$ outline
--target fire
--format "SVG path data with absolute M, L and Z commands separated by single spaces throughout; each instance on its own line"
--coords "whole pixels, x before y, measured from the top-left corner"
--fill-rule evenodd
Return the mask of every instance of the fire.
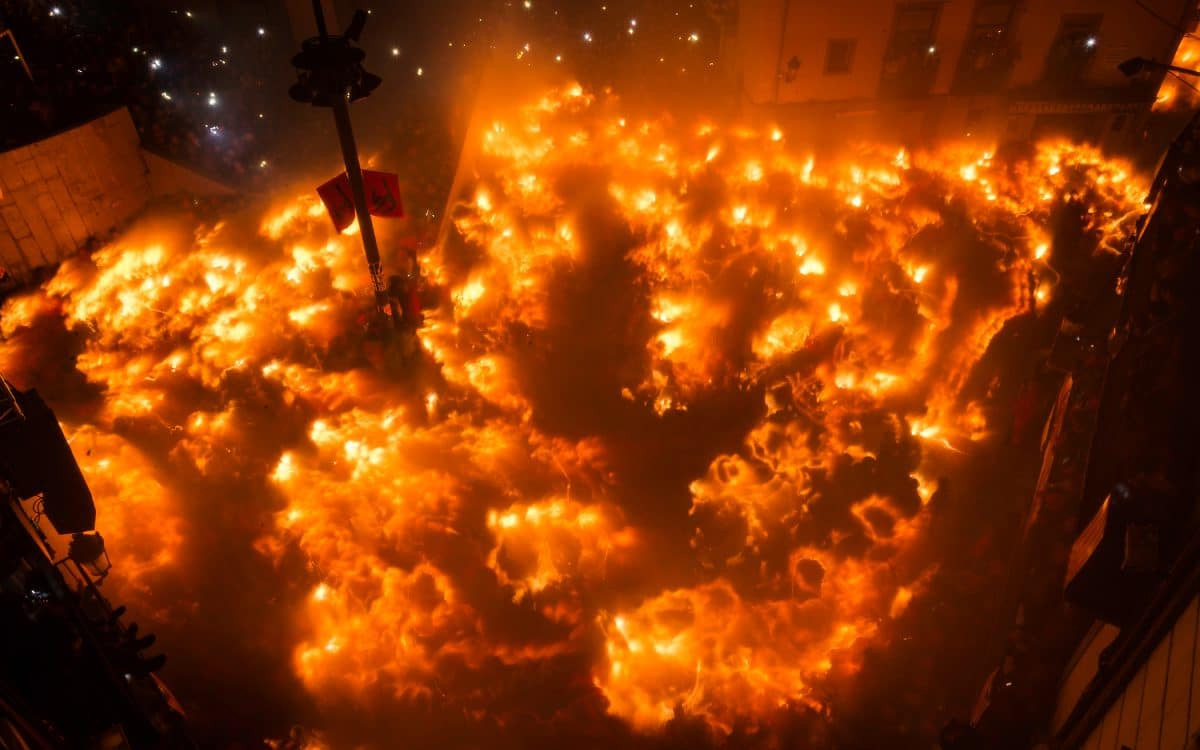
M 1186 77 L 1169 71 L 1162 79 L 1153 107 L 1154 111 L 1188 110 L 1193 109 L 1198 96 L 1194 87 Z M 1181 37 L 1171 65 L 1193 71 L 1200 63 L 1200 41 L 1195 34 L 1197 26 L 1193 24 L 1192 33 L 1185 33 Z
M 361 356 L 364 276 L 356 238 L 328 230 L 314 196 L 283 197 L 260 218 L 193 227 L 177 217 L 145 220 L 86 259 L 69 260 L 43 288 L 7 303 L 0 318 L 0 363 L 18 382 L 46 371 L 46 330 L 66 331 L 81 343 L 73 365 L 97 395 L 96 408 L 62 412 L 110 537 L 118 583 L 148 613 L 167 621 L 189 610 L 154 581 L 188 576 L 183 563 L 222 556 L 195 527 L 198 517 L 231 524 L 241 497 L 260 497 L 258 524 L 238 522 L 247 550 L 297 595 L 283 602 L 293 674 L 320 702 L 385 712 L 378 702 L 437 701 L 478 717 L 520 701 L 518 673 L 584 669 L 583 687 L 559 691 L 564 702 L 600 695 L 613 715 L 649 732 L 680 712 L 702 717 L 718 732 L 785 706 L 818 706 L 830 670 L 852 671 L 859 652 L 923 592 L 935 568 L 926 541 L 936 477 L 965 464 L 994 433 L 984 393 L 970 389 L 971 372 L 1006 322 L 1056 294 L 1045 271 L 1054 206 L 1085 202 L 1087 229 L 1114 253 L 1141 209 L 1145 186 L 1128 165 L 1066 141 L 1037 144 L 1028 160 L 1006 161 L 973 144 L 898 151 L 891 145 L 867 145 L 837 154 L 810 153 L 780 131 L 639 118 L 573 84 L 483 127 L 473 159 L 477 179 L 457 197 L 450 240 L 423 253 L 423 271 L 445 291 L 419 335 L 439 374 L 428 382 L 390 382 Z M 630 473 L 634 458 L 664 439 L 674 460 L 726 425 L 706 421 L 716 412 L 746 427 L 677 480 L 677 468 Z

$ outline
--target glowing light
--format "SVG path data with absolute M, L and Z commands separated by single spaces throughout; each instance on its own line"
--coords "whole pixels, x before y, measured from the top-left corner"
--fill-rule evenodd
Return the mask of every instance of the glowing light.
M 420 376 L 394 382 L 386 352 L 359 321 L 370 300 L 358 241 L 333 232 L 320 199 L 308 190 L 264 196 L 271 208 L 249 222 L 251 208 L 204 223 L 171 215 L 135 224 L 84 259 L 68 259 L 44 286 L 6 299 L 0 315 L 0 368 L 10 374 L 66 358 L 46 326 L 71 333 L 70 365 L 94 388 L 95 409 L 63 421 L 95 496 L 121 597 L 187 627 L 195 598 L 214 608 L 225 593 L 179 597 L 160 583 L 186 578 L 208 548 L 191 542 L 238 515 L 215 506 L 209 487 L 245 486 L 269 497 L 267 522 L 228 557 L 263 559 L 290 593 L 276 601 L 296 681 L 314 701 L 356 707 L 372 722 L 400 701 L 428 701 L 502 732 L 514 697 L 504 686 L 536 677 L 569 696 L 581 680 L 587 700 L 637 731 L 659 736 L 678 708 L 707 727 L 715 746 L 738 725 L 757 732 L 789 705 L 823 710 L 823 690 L 852 681 L 858 656 L 895 635 L 886 618 L 905 618 L 926 591 L 935 477 L 950 469 L 978 469 L 976 441 L 1005 439 L 978 384 L 985 353 L 1008 322 L 1026 313 L 1028 275 L 1044 273 L 1054 207 L 1044 196 L 1075 196 L 1087 232 L 1106 248 L 1119 247 L 1136 223 L 1147 184 L 1131 167 L 1089 146 L 1043 140 L 1022 153 L 1021 170 L 982 147 L 961 143 L 911 151 L 870 143 L 817 157 L 777 128 L 630 115 L 613 96 L 567 83 L 488 115 L 452 203 L 452 241 L 420 248 L 421 272 L 437 294 L 410 343 L 425 355 Z M 650 531 L 625 503 L 646 495 L 623 458 L 628 438 L 674 440 L 688 429 L 677 413 L 732 397 L 747 405 L 721 448 L 665 490 L 685 501 L 664 504 Z M 621 405 L 580 427 L 546 418 L 595 386 Z M 603 223 L 565 197 L 563 175 L 586 175 Z M 953 219 L 964 243 L 924 242 L 922 232 Z M 1052 298 L 1052 284 L 1034 290 L 1039 305 Z M 578 390 L 569 377 L 603 373 Z

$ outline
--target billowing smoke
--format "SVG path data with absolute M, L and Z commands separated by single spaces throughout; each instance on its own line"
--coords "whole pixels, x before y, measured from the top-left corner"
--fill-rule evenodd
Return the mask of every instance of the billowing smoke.
M 948 550 L 985 537 L 970 521 L 1004 514 L 1004 509 L 949 507 L 939 476 L 984 499 L 990 447 L 1008 438 L 1009 419 L 996 392 L 1004 339 L 1060 292 L 1049 268 L 1055 213 L 1071 207 L 1091 247 L 1116 247 L 1140 205 L 1143 187 L 1126 166 L 1091 149 L 1058 142 L 1003 156 L 971 144 L 921 152 L 875 145 L 835 154 L 809 154 L 780 130 L 636 117 L 614 100 L 568 85 L 482 127 L 447 241 L 422 252 L 423 270 L 441 300 L 419 333 L 427 361 L 399 377 L 382 374 L 378 347 L 360 321 L 367 302 L 357 235 L 335 236 L 314 196 L 302 192 L 207 224 L 181 214 L 150 217 L 2 310 L 0 364 L 18 386 L 36 385 L 58 411 L 94 493 L 116 568 L 111 587 L 170 650 L 168 673 L 203 738 L 215 744 L 251 746 L 265 738 L 285 747 L 823 746 L 876 689 L 857 682 L 894 643 L 902 620 L 928 602 Z

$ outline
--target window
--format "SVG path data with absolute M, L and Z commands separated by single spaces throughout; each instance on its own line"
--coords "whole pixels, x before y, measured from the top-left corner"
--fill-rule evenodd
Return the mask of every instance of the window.
M 1043 77 L 1048 86 L 1059 88 L 1069 88 L 1079 84 L 1093 57 L 1099 44 L 1099 32 L 1103 16 L 1096 14 L 1067 14 L 1062 17 L 1058 32 L 1049 52 Z
M 1001 89 L 1007 80 L 1009 72 L 1015 59 L 1014 48 L 1010 41 L 1012 20 L 1015 4 L 1014 0 L 977 0 L 963 53 L 960 57 L 954 85 L 958 93 L 989 93 Z
M 1010 22 L 1015 4 L 1014 0 L 977 0 L 973 24 L 974 34 L 987 33 L 1003 33 Z
M 891 48 L 916 48 L 927 47 L 933 43 L 938 14 L 939 6 L 934 4 L 901 5 L 897 9 L 891 42 Z
M 941 3 L 922 2 L 901 4 L 897 7 L 892 26 L 891 35 L 885 55 L 881 83 L 881 95 L 898 97 L 921 96 L 929 93 L 935 77 L 940 57 L 936 44 L 936 33 Z
M 829 74 L 840 74 L 849 73 L 852 66 L 855 47 L 855 39 L 831 39 L 828 43 L 826 52 L 824 73 Z

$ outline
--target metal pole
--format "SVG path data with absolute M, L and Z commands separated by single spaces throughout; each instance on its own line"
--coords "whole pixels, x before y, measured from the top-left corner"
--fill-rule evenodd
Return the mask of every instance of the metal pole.
M 367 200 L 364 182 L 349 114 L 348 91 L 342 91 L 335 101 L 333 111 L 341 149 L 351 191 L 378 312 L 385 315 L 390 311 L 393 326 L 397 328 L 401 326 L 399 311 L 394 301 L 389 300 L 383 276 L 382 263 Z M 323 40 L 329 37 L 320 0 L 311 0 L 319 35 Z
M 781 86 L 780 79 L 782 75 L 783 65 L 783 56 L 785 47 L 787 28 L 789 21 L 791 6 L 791 0 L 784 0 L 780 29 L 776 65 L 775 69 L 774 104 L 778 105 L 780 101 Z
M 1176 72 L 1194 76 L 1200 76 L 1200 71 L 1167 64 L 1153 64 L 1154 67 L 1160 67 L 1168 71 Z
M 0 32 L 0 38 L 7 38 L 10 42 L 15 51 L 16 55 L 28 77 L 31 82 L 33 81 L 33 76 L 25 58 L 11 29 Z
M 348 104 L 344 98 L 339 98 L 333 108 L 342 154 L 350 184 L 354 204 L 378 310 L 382 313 L 388 308 L 389 302 L 383 277 L 382 265 L 372 221 L 367 202 L 366 192 L 349 115 Z M 393 323 L 399 325 L 397 313 L 392 304 Z
M 312 4 L 316 21 L 318 36 L 323 39 L 327 38 L 328 34 L 323 12 L 322 4 L 322 0 L 312 0 Z

